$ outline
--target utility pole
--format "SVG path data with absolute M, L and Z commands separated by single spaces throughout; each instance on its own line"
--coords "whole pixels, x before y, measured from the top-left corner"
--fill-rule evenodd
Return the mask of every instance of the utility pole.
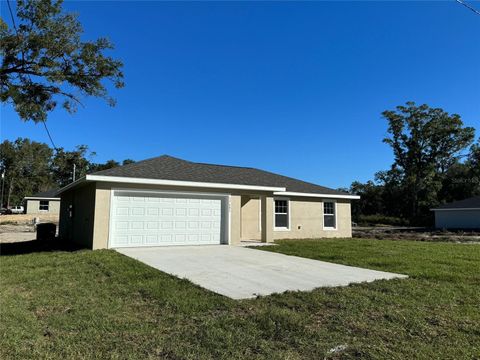
M 76 165 L 74 162 L 73 167 L 73 182 L 75 182 L 76 178 Z
M 5 171 L 3 171 L 1 177 L 2 182 L 1 189 L 1 193 L 0 208 L 3 208 L 3 204 L 4 190 L 5 174 Z

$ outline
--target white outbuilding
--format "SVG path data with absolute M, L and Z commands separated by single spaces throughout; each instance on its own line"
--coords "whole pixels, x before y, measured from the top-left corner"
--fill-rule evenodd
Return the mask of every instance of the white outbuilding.
M 28 196 L 24 198 L 25 212 L 27 214 L 59 214 L 60 210 L 60 197 L 56 195 L 58 189 L 52 189 L 47 191 L 38 193 L 34 195 Z
M 435 212 L 435 224 L 436 228 L 447 229 L 480 229 L 480 196 L 476 196 L 474 197 L 445 204 L 431 210 Z

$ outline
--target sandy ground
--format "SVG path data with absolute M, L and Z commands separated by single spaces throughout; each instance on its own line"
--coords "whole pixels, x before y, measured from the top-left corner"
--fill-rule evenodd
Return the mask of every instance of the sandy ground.
M 0 215 L 0 225 L 8 223 L 9 224 L 15 223 L 16 224 L 24 224 L 33 223 L 34 218 L 39 218 L 41 223 L 48 222 L 58 223 L 59 219 L 59 214 L 13 214 L 9 215 Z
M 36 238 L 36 233 L 33 224 L 10 224 L 12 223 L 4 224 L 0 224 L 0 243 L 7 243 L 27 241 L 32 240 Z
M 8 243 L 21 242 L 35 240 L 36 238 L 36 233 L 32 232 L 8 232 L 3 233 L 0 233 L 0 244 L 4 243 Z
M 33 222 L 34 218 L 38 217 L 40 223 L 45 223 L 49 222 L 57 224 L 57 232 L 58 230 L 58 214 L 39 214 L 13 214 L 11 215 L 4 215 L 0 216 L 0 243 L 8 243 L 28 241 L 36 239 L 36 231 Z

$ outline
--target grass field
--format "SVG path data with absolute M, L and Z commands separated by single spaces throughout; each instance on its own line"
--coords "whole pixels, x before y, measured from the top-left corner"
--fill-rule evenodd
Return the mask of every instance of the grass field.
M 383 281 L 340 288 L 319 289 L 308 293 L 288 293 L 250 300 L 234 301 L 199 288 L 184 280 L 177 279 L 112 251 L 41 252 L 0 257 L 0 359 L 75 358 L 98 358 L 224 359 L 247 358 L 283 359 L 480 359 L 480 245 L 348 239 L 312 241 L 280 241 L 278 247 L 266 247 L 257 251 L 272 251 L 381 270 L 408 274 L 410 279 Z

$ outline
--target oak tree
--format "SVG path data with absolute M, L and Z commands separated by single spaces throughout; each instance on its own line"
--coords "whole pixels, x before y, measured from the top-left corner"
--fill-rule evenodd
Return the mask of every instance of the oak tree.
M 395 180 L 404 191 L 404 201 L 408 209 L 408 218 L 414 219 L 418 217 L 419 213 L 426 210 L 438 201 L 437 195 L 442 186 L 442 181 L 449 168 L 458 162 L 463 153 L 473 141 L 475 130 L 471 127 L 465 127 L 459 115 L 455 114 L 450 114 L 439 108 L 432 108 L 425 104 L 418 106 L 409 101 L 405 106 L 397 106 L 395 110 L 382 112 L 383 116 L 388 122 L 388 135 L 383 141 L 391 146 L 394 156 L 394 162 L 390 171 L 396 174 Z
M 2 60 L 0 71 L 0 98 L 3 103 L 11 102 L 20 118 L 25 121 L 31 120 L 37 122 L 46 120 L 49 113 L 60 105 L 69 112 L 74 112 L 84 96 L 92 96 L 106 99 L 110 105 L 114 105 L 114 99 L 108 95 L 106 80 L 112 82 L 117 89 L 123 87 L 122 62 L 107 55 L 108 51 L 114 48 L 112 44 L 106 37 L 91 41 L 82 41 L 83 29 L 75 14 L 62 12 L 62 0 L 17 0 L 16 17 L 10 0 L 7 4 L 11 12 L 4 12 L 0 20 L 0 53 Z

